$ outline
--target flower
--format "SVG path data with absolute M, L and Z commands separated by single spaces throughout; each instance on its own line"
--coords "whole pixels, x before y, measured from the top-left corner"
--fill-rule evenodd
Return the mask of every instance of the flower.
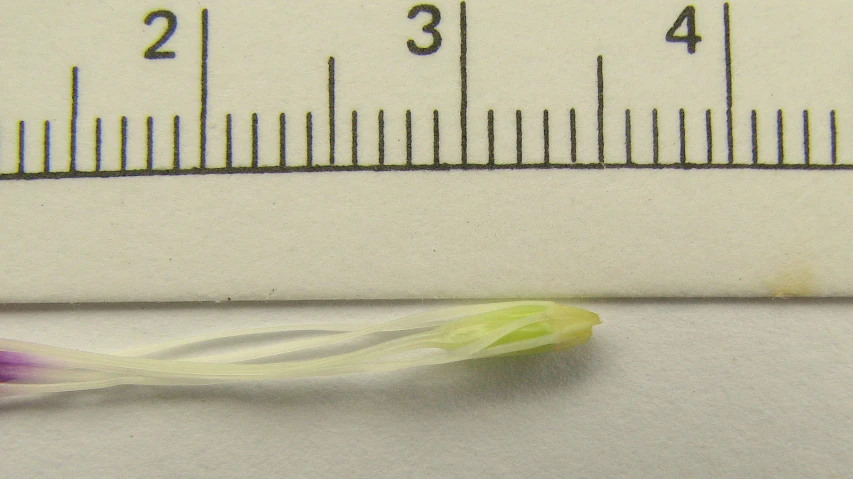
M 23 381 L 32 380 L 38 369 L 42 366 L 35 356 L 27 354 L 8 351 L 0 351 L 0 383 L 7 383 L 15 381 Z
M 194 385 L 381 372 L 499 356 L 537 354 L 576 347 L 588 341 L 600 319 L 594 313 L 549 302 L 533 301 L 459 307 L 407 316 L 394 321 L 356 327 L 352 325 L 298 326 L 220 333 L 164 343 L 113 354 L 92 353 L 70 349 L 11 340 L 0 339 L 0 397 L 109 388 L 122 385 Z M 239 344 L 233 352 L 199 356 L 190 352 L 178 353 L 187 346 L 202 346 L 225 338 L 258 337 L 277 332 L 304 332 L 327 333 L 311 338 L 290 338 L 268 345 Z M 399 337 L 351 351 L 333 352 L 334 347 L 345 347 L 353 341 L 384 332 L 401 333 Z M 288 354 L 321 349 L 327 349 L 325 355 L 313 359 L 287 358 Z M 169 351 L 172 359 L 157 359 L 152 356 Z

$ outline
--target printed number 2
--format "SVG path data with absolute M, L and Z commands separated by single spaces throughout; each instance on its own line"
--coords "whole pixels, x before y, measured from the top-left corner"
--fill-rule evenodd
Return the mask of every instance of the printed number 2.
M 163 18 L 167 20 L 167 26 L 166 30 L 159 40 L 146 50 L 143 57 L 150 60 L 171 59 L 176 57 L 175 51 L 164 51 L 160 50 L 171 38 L 177 29 L 178 23 L 176 15 L 172 12 L 167 10 L 159 10 L 149 13 L 144 21 L 146 25 L 150 26 L 159 18 Z
M 694 6 L 687 6 L 679 16 L 671 29 L 667 32 L 666 41 L 674 43 L 686 43 L 689 55 L 696 53 L 697 44 L 703 40 L 697 33 L 696 22 L 696 11 Z M 686 23 L 687 32 L 686 35 L 678 35 L 677 32 Z
M 427 4 L 422 4 L 413 7 L 409 12 L 408 19 L 415 19 L 420 13 L 428 13 L 431 17 L 431 21 L 423 27 L 423 32 L 432 35 L 433 41 L 428 47 L 420 47 L 415 41 L 410 39 L 407 44 L 410 52 L 416 55 L 423 56 L 431 55 L 435 53 L 441 48 L 442 42 L 442 37 L 437 28 L 441 21 L 441 12 L 436 6 Z

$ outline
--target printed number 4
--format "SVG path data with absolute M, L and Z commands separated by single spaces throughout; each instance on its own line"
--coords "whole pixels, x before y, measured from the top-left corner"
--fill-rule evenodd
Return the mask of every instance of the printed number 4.
M 697 44 L 703 40 L 697 33 L 696 22 L 696 10 L 694 6 L 688 6 L 682 12 L 677 19 L 672 27 L 667 33 L 666 38 L 667 42 L 678 43 L 686 43 L 689 55 L 696 53 Z M 679 35 L 678 32 L 686 23 L 687 35 Z

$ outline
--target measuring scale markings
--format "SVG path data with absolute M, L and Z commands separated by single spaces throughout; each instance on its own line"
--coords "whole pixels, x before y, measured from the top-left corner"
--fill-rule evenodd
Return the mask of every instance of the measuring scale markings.
M 808 108 L 802 111 L 802 163 L 786 163 L 784 110 L 777 110 L 776 127 L 777 158 L 774 163 L 759 163 L 760 117 L 756 109 L 749 112 L 749 130 L 751 134 L 751 162 L 736 163 L 736 123 L 730 4 L 723 4 L 723 39 L 725 70 L 726 163 L 714 163 L 714 128 L 711 108 L 704 111 L 705 140 L 708 156 L 701 161 L 688 159 L 688 131 L 685 108 L 677 109 L 679 158 L 670 164 L 661 161 L 661 114 L 656 108 L 651 110 L 651 163 L 639 163 L 633 119 L 637 109 L 624 109 L 624 161 L 614 161 L 608 148 L 605 56 L 596 57 L 597 108 L 596 112 L 597 162 L 581 162 L 578 156 L 578 123 L 580 112 L 573 108 L 565 110 L 568 121 L 568 162 L 555 162 L 552 148 L 554 108 L 542 110 L 543 146 L 541 158 L 525 157 L 524 110 L 515 110 L 515 163 L 496 162 L 496 118 L 494 109 L 485 110 L 488 157 L 485 163 L 471 163 L 469 156 L 470 121 L 469 96 L 468 8 L 465 1 L 459 4 L 459 93 L 460 163 L 445 162 L 441 155 L 440 112 L 436 108 L 432 115 L 432 162 L 418 163 L 414 149 L 413 113 L 404 109 L 406 154 L 403 164 L 389 164 L 386 149 L 386 111 L 380 108 L 378 119 L 378 165 L 360 164 L 359 151 L 359 116 L 356 110 L 351 111 L 351 165 L 339 162 L 337 116 L 339 89 L 337 77 L 338 60 L 333 56 L 328 57 L 328 119 L 329 165 L 317 164 L 315 160 L 314 112 L 306 112 L 305 147 L 306 165 L 291 165 L 287 156 L 288 133 L 286 113 L 279 114 L 277 165 L 262 164 L 262 156 L 271 154 L 260 149 L 260 125 L 265 119 L 257 113 L 251 113 L 251 146 L 249 166 L 236 166 L 233 133 L 236 121 L 231 113 L 225 114 L 225 167 L 213 167 L 208 160 L 210 149 L 210 12 L 205 8 L 201 13 L 201 27 L 199 141 L 199 166 L 183 167 L 181 155 L 181 120 L 179 114 L 173 117 L 172 128 L 173 158 L 168 168 L 155 167 L 155 145 L 157 134 L 165 131 L 152 115 L 145 118 L 146 146 L 144 168 L 130 168 L 128 161 L 128 116 L 120 117 L 119 170 L 104 170 L 103 130 L 101 117 L 95 118 L 94 170 L 82 170 L 79 165 L 78 139 L 81 93 L 81 70 L 76 66 L 71 68 L 69 171 L 54 171 L 51 153 L 51 121 L 45 121 L 41 171 L 33 171 L 35 158 L 26 151 L 26 121 L 18 121 L 18 163 L 16 172 L 0 173 L 1 180 L 105 177 L 303 172 L 540 169 L 665 169 L 852 170 L 853 164 L 839 163 L 838 144 L 838 113 L 833 109 L 827 116 L 830 163 L 815 163 L 812 151 L 813 118 Z M 693 54 L 702 38 L 695 34 L 695 9 L 688 7 L 667 35 L 667 41 L 688 43 L 688 52 Z M 431 55 L 441 47 L 442 38 L 436 29 L 442 17 L 435 7 L 422 5 L 412 9 L 408 18 L 415 19 L 421 13 L 432 15 L 432 21 L 423 30 L 433 36 L 433 45 L 425 48 L 410 39 L 409 48 L 416 55 Z M 174 52 L 161 52 L 152 47 L 158 56 L 145 56 L 150 59 L 174 58 Z M 673 33 L 683 24 L 688 25 L 688 36 L 680 37 Z

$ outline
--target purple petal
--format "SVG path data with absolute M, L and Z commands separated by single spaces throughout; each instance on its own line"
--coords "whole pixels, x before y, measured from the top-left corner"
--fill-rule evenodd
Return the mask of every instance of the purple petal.
M 0 384 L 16 381 L 30 381 L 36 378 L 38 369 L 33 367 L 23 366 L 6 366 L 0 365 Z
M 0 384 L 15 381 L 32 379 L 36 371 L 42 365 L 34 356 L 22 353 L 6 351 L 0 351 Z
M 38 366 L 39 362 L 34 356 L 29 354 L 9 351 L 0 351 L 0 365 L 32 366 Z

